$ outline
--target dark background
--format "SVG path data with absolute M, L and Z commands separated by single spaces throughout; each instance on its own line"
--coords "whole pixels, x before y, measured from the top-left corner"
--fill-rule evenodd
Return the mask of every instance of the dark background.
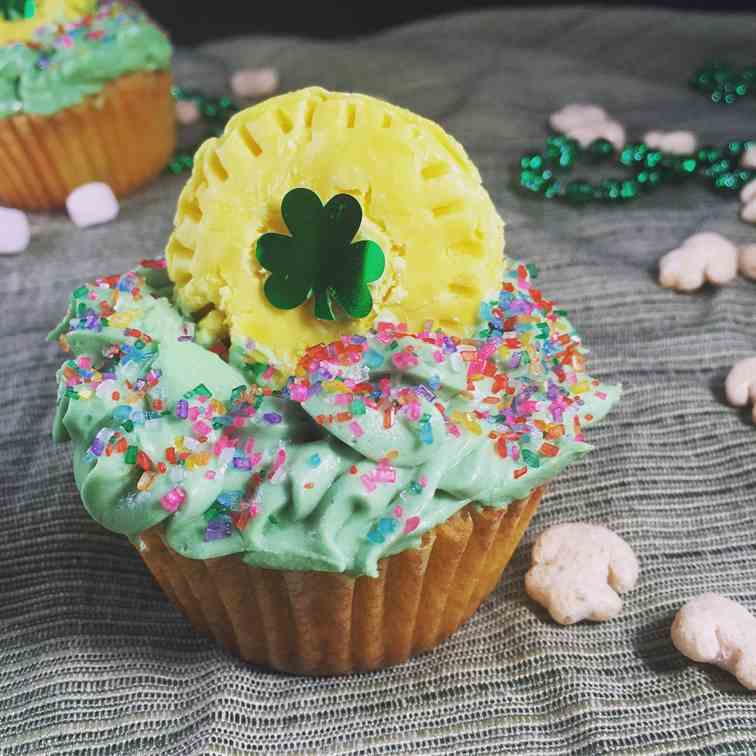
M 436 15 L 479 8 L 526 6 L 542 7 L 544 14 L 548 14 L 549 6 L 577 4 L 558 0 L 523 0 L 516 2 L 478 0 L 473 2 L 443 0 L 410 2 L 394 0 L 353 0 L 349 3 L 334 3 L 329 0 L 275 1 L 249 0 L 202 2 L 190 0 L 178 3 L 168 3 L 163 0 L 143 0 L 143 4 L 156 19 L 169 30 L 177 44 L 194 44 L 214 38 L 245 34 L 289 34 L 329 38 L 371 33 L 390 26 Z M 591 3 L 598 8 L 642 6 L 651 6 L 683 10 L 712 11 L 756 11 L 756 0 L 664 0 L 633 3 L 599 2 Z

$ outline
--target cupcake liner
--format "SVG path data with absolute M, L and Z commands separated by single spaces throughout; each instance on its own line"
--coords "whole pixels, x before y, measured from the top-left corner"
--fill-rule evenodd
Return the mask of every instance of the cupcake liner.
M 175 147 L 175 116 L 170 74 L 166 72 L 141 72 L 120 77 L 107 84 L 101 92 L 74 106 L 50 115 L 22 114 L 0 119 L 0 204 L 31 210 L 48 210 L 64 206 L 67 196 L 78 186 L 95 181 L 107 182 L 117 196 L 125 195 L 157 176 L 167 163 Z
M 543 491 L 541 486 L 527 498 L 500 509 L 480 509 L 471 504 L 424 535 L 421 546 L 380 560 L 378 577 L 354 577 L 338 573 L 267 570 L 246 565 L 238 554 L 209 560 L 192 560 L 179 555 L 166 545 L 162 524 L 140 534 L 139 553 L 161 587 L 196 628 L 249 662 L 296 674 L 329 675 L 371 670 L 404 662 L 412 655 L 435 647 L 466 621 L 493 590 L 539 504 Z

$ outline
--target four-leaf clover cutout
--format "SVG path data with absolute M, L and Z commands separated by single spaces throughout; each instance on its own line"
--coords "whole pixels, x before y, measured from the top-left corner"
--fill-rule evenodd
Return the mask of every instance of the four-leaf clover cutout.
M 281 207 L 283 218 L 292 236 L 273 233 L 265 233 L 257 240 L 256 255 L 260 265 L 271 273 L 264 285 L 265 295 L 272 305 L 280 309 L 294 309 L 315 296 L 314 312 L 317 319 L 335 320 L 332 304 L 334 300 L 351 318 L 363 318 L 372 311 L 373 301 L 368 285 L 382 277 L 385 267 L 384 253 L 376 243 L 368 240 L 351 243 L 362 222 L 362 209 L 356 198 L 346 194 L 335 195 L 324 206 L 316 193 L 306 188 L 294 188 L 284 196 Z

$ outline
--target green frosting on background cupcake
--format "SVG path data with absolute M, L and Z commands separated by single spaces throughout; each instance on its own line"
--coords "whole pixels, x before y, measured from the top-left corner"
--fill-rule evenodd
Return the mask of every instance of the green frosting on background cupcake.
M 79 103 L 102 90 L 106 83 L 126 74 L 142 71 L 166 70 L 170 66 L 172 50 L 169 40 L 142 11 L 129 3 L 106 1 L 99 3 L 96 14 L 62 26 L 46 25 L 36 30 L 32 43 L 15 42 L 0 46 L 0 117 L 8 117 L 20 113 L 49 115 Z

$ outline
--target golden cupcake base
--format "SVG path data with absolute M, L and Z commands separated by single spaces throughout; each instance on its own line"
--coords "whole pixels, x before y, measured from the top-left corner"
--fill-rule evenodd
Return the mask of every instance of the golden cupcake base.
M 168 162 L 175 148 L 175 108 L 171 90 L 171 75 L 166 72 L 141 72 L 120 77 L 105 85 L 102 91 L 79 104 L 50 115 L 21 114 L 0 119 L 0 204 L 28 210 L 48 210 L 63 207 L 67 196 L 80 185 L 97 181 L 108 183 L 118 197 L 124 196 L 158 175 Z
M 372 670 L 402 663 L 411 656 L 437 646 L 467 620 L 494 589 L 537 508 L 544 490 L 541 486 L 527 498 L 502 509 L 480 509 L 470 504 L 423 536 L 421 546 L 380 560 L 378 577 L 354 577 L 337 573 L 269 570 L 247 566 L 237 554 L 209 560 L 192 560 L 179 555 L 165 544 L 162 524 L 142 533 L 140 554 L 162 589 L 197 628 L 246 661 L 287 672 L 310 675 L 333 675 Z

